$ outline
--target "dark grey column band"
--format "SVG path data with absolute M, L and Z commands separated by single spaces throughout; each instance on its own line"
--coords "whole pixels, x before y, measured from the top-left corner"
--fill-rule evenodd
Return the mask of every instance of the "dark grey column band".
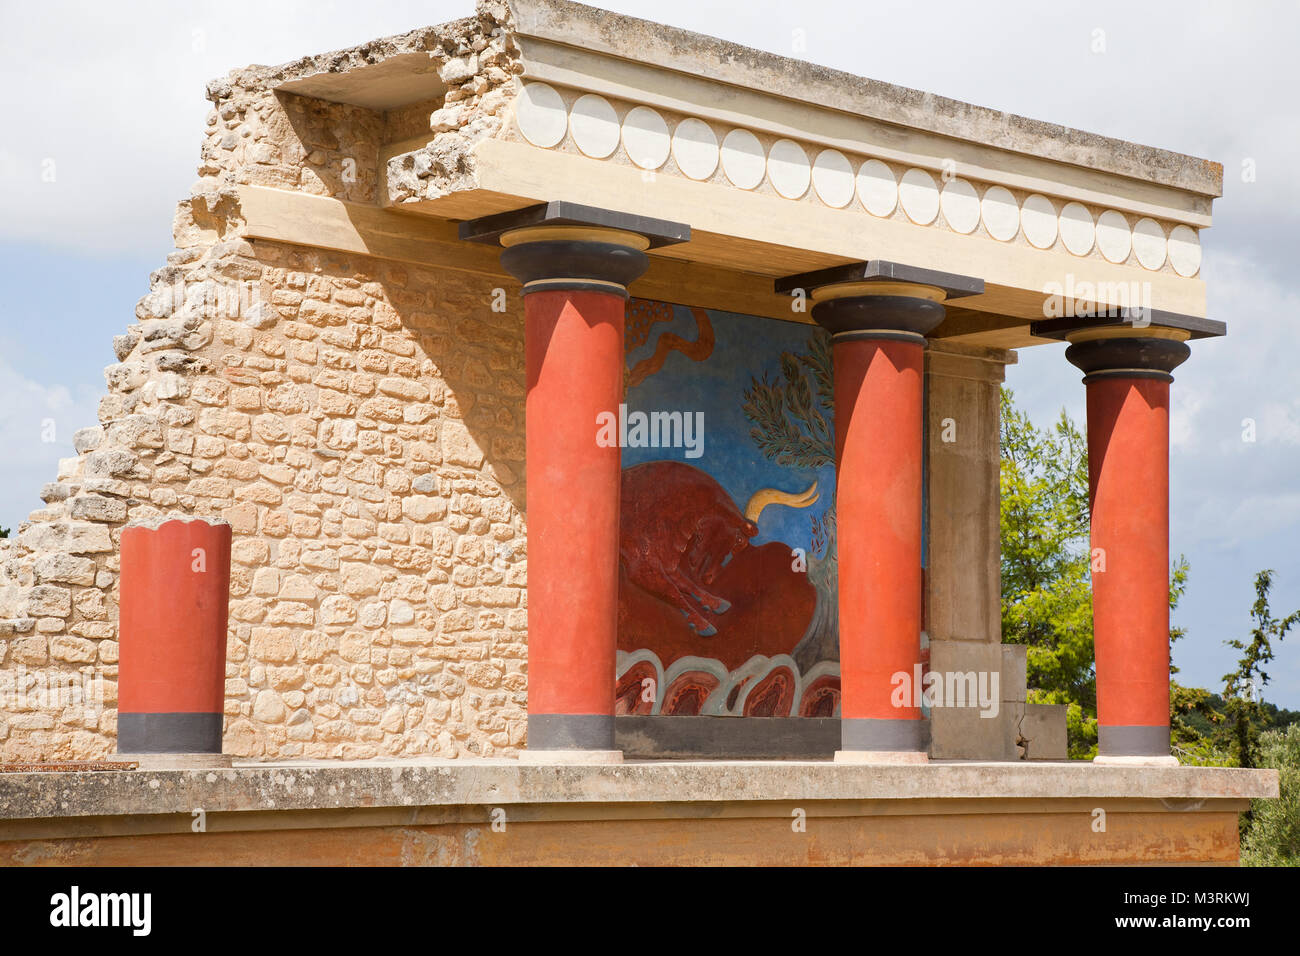
M 1170 756 L 1170 730 L 1167 725 L 1157 726 L 1113 726 L 1099 725 L 1099 756 Z
M 222 753 L 223 714 L 219 713 L 119 713 L 117 721 L 117 752 L 125 753 Z
M 1110 369 L 1088 374 L 1082 380 L 1083 384 L 1108 378 L 1147 379 L 1172 383 L 1174 379 L 1171 374 L 1154 370 L 1138 369 L 1126 369 Z
M 531 750 L 614 750 L 615 722 L 613 715 L 575 715 L 529 714 L 527 747 Z
M 925 720 L 921 720 L 845 718 L 841 720 L 841 749 L 845 751 L 924 751 L 923 736 Z
M 550 278 L 523 284 L 522 291 L 526 295 L 536 292 L 553 290 L 558 291 L 591 291 L 614 295 L 627 300 L 630 296 L 625 286 L 617 284 L 580 279 L 564 278 Z

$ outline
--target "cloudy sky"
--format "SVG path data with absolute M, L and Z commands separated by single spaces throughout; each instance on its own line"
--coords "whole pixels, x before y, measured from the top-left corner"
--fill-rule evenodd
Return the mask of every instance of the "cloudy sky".
M 1191 587 L 1175 619 L 1190 631 L 1175 655 L 1186 682 L 1218 689 L 1235 656 L 1222 642 L 1248 633 L 1255 571 L 1275 568 L 1274 611 L 1280 615 L 1300 606 L 1300 409 L 1293 326 L 1300 309 L 1294 282 L 1300 221 L 1300 124 L 1292 74 L 1300 9 L 1295 3 L 955 2 L 660 0 L 606 0 L 609 8 L 973 103 L 1220 161 L 1225 165 L 1224 197 L 1215 203 L 1215 228 L 1202 233 L 1210 316 L 1228 321 L 1229 337 L 1195 345 L 1191 360 L 1176 373 L 1172 460 L 1172 551 L 1191 560 Z M 14 527 L 39 503 L 37 492 L 71 451 L 72 432 L 94 422 L 112 337 L 133 321 L 134 304 L 171 248 L 171 213 L 193 180 L 207 105 L 205 81 L 250 62 L 272 64 L 469 14 L 472 0 L 357 0 L 88 3 L 0 1 L 0 461 L 0 525 Z M 1064 407 L 1082 424 L 1084 391 L 1056 346 L 1023 350 L 1007 381 L 1041 425 Z M 1300 709 L 1300 630 L 1280 647 L 1265 698 Z M 1257 441 L 1241 440 L 1246 417 L 1257 422 Z

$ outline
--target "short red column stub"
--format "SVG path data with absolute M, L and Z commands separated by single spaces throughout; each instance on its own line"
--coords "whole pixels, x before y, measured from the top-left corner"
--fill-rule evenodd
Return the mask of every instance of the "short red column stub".
M 122 531 L 119 609 L 119 712 L 143 714 L 219 714 L 223 712 L 232 531 L 229 525 L 200 519 L 169 519 L 155 526 L 129 526 Z

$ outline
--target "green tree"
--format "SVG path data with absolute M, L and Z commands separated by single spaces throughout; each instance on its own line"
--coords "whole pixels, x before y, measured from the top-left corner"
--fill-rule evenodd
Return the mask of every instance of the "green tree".
M 1273 570 L 1267 569 L 1257 573 L 1255 584 L 1256 599 L 1252 607 L 1251 616 L 1255 623 L 1249 641 L 1233 639 L 1225 643 L 1243 653 L 1236 669 L 1224 676 L 1224 710 L 1227 727 L 1231 735 L 1231 751 L 1238 767 L 1258 767 L 1260 728 L 1268 720 L 1261 698 L 1262 687 L 1270 680 L 1263 668 L 1274 659 L 1273 642 L 1282 640 L 1290 629 L 1300 622 L 1300 610 L 1279 619 L 1273 618 L 1269 604 Z
M 1242 839 L 1241 862 L 1250 866 L 1300 866 L 1300 724 L 1293 724 L 1283 730 L 1272 730 L 1261 735 L 1258 742 L 1257 762 L 1260 767 L 1279 770 L 1279 798 L 1275 800 L 1256 800 L 1252 802 L 1249 826 Z
M 1001 415 L 1001 533 L 1002 641 L 1027 645 L 1027 676 L 1032 702 L 1067 705 L 1070 757 L 1085 758 L 1095 753 L 1097 737 L 1095 677 L 1091 604 L 1086 440 L 1063 410 L 1052 429 L 1038 430 L 1026 414 L 1015 407 L 1012 390 L 1003 387 Z
M 1217 741 L 1224 717 L 1220 709 L 1221 698 L 1205 689 L 1186 687 L 1172 677 L 1180 670 L 1172 661 L 1172 645 L 1186 636 L 1186 628 L 1171 626 L 1170 635 L 1171 651 L 1170 712 L 1171 748 L 1181 763 L 1204 766 L 1216 766 L 1229 765 L 1232 761 Z M 1170 602 L 1171 609 L 1175 609 L 1186 590 L 1188 571 L 1186 559 L 1181 554 L 1171 574 Z

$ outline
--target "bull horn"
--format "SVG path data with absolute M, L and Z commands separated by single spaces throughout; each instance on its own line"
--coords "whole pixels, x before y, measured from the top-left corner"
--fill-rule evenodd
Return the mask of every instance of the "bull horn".
M 799 508 L 809 507 L 818 500 L 817 484 L 815 480 L 807 490 L 799 494 L 786 492 L 771 488 L 758 490 L 749 500 L 745 509 L 745 518 L 751 522 L 757 523 L 759 516 L 767 506 L 776 504 Z

